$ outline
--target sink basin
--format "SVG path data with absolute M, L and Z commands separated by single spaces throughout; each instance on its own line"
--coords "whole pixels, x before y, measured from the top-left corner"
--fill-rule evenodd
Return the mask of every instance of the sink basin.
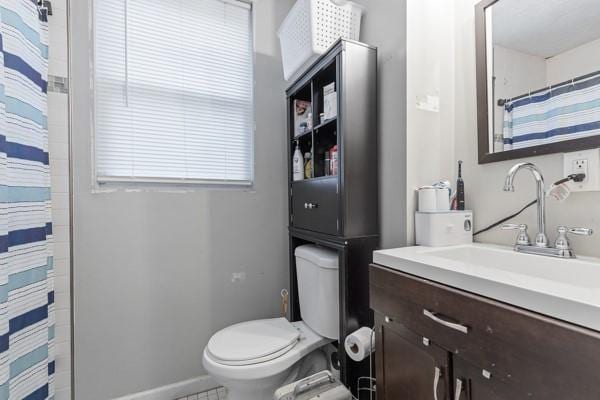
M 419 246 L 377 251 L 374 254 L 374 263 L 494 299 L 600 331 L 600 259 L 588 258 L 562 259 L 519 253 L 508 247 L 482 244 L 471 244 L 449 247 L 435 248 Z
M 532 278 L 545 280 L 587 289 L 592 288 L 600 289 L 600 264 L 587 261 L 583 259 L 568 260 L 518 253 L 506 248 L 499 248 L 488 246 L 469 245 L 451 248 L 432 249 L 428 254 L 453 262 L 460 262 L 466 265 L 481 267 L 518 275 L 525 275 Z

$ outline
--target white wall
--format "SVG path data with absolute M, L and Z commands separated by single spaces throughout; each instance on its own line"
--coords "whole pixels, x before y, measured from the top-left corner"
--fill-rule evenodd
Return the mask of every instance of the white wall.
M 563 82 L 576 77 L 600 70 L 600 38 L 573 49 L 550 58 L 547 61 L 547 66 L 548 84 L 555 84 Z
M 69 199 L 69 123 L 68 88 L 67 0 L 52 0 L 53 15 L 49 17 L 49 49 L 48 126 L 51 184 L 54 247 L 55 303 L 56 320 L 55 335 L 56 368 L 55 373 L 55 400 L 71 399 L 71 335 L 70 312 L 70 262 Z
M 474 210 L 476 229 L 483 227 L 517 210 L 527 202 L 535 198 L 533 178 L 524 173 L 516 178 L 516 193 L 507 193 L 502 191 L 505 174 L 512 165 L 522 160 L 515 160 L 484 165 L 477 165 L 477 141 L 474 6 L 478 0 L 457 0 L 450 2 L 439 0 L 408 0 L 408 23 L 421 26 L 420 31 L 408 30 L 408 73 L 409 89 L 408 118 L 408 158 L 413 153 L 427 160 L 436 160 L 423 171 L 423 163 L 413 163 L 408 170 L 409 190 L 424 184 L 430 184 L 432 179 L 449 175 L 456 176 L 455 160 L 463 159 L 467 207 Z M 600 193 L 575 193 L 564 203 L 550 201 L 547 207 L 549 233 L 552 238 L 557 225 L 584 226 L 600 231 Z M 437 81 L 439 76 L 434 67 L 436 63 L 454 71 L 451 78 L 455 86 L 454 91 L 440 91 L 443 103 L 454 104 L 454 112 L 441 116 L 439 123 L 420 117 L 421 113 L 410 100 L 411 84 L 417 86 L 412 91 L 425 93 L 431 90 L 429 81 Z M 562 178 L 562 155 L 555 155 L 527 158 L 542 168 L 548 182 Z M 588 238 L 576 237 L 572 240 L 576 252 L 583 255 L 600 256 L 598 237 Z M 510 245 L 514 244 L 515 235 L 511 232 L 504 232 L 497 229 L 478 237 L 479 241 Z M 450 42 L 451 51 L 431 51 L 433 59 L 413 58 L 416 51 L 431 44 L 431 35 L 437 37 L 436 43 Z M 536 221 L 534 208 L 515 220 L 529 224 L 535 231 Z M 431 7 L 445 7 L 442 3 L 448 3 L 453 12 L 441 13 L 424 13 Z M 438 139 L 439 143 L 424 147 L 420 139 L 424 133 L 432 140 Z M 409 219 L 415 211 L 415 202 L 410 203 L 407 211 Z M 451 135 L 453 146 L 440 146 L 449 142 L 445 134 Z M 411 69 L 411 58 L 415 63 Z M 428 31 L 436 34 L 425 35 Z
M 494 134 L 498 135 L 502 135 L 503 129 L 503 108 L 497 105 L 498 99 L 509 99 L 543 88 L 547 86 L 546 59 L 497 45 L 494 45 L 494 74 L 495 80 L 494 105 Z M 504 150 L 502 145 L 500 151 Z
M 276 30 L 292 4 L 292 0 L 255 0 L 256 87 L 255 184 L 252 190 L 227 189 L 219 190 L 200 189 L 187 192 L 151 190 L 92 193 L 90 110 L 91 106 L 90 79 L 88 1 L 71 1 L 71 51 L 73 111 L 74 215 L 74 258 L 75 394 L 77 399 L 103 400 L 175 383 L 204 374 L 201 362 L 202 352 L 212 333 L 238 321 L 277 316 L 280 308 L 280 289 L 288 286 L 287 194 L 285 189 L 287 173 L 284 85 Z M 244 273 L 244 280 L 232 280 L 233 273 Z
M 403 246 L 406 241 L 406 223 L 404 211 L 406 206 L 406 160 L 402 155 L 406 152 L 406 30 L 404 22 L 406 18 L 406 1 L 375 0 L 355 0 L 367 8 L 361 26 L 361 41 L 378 47 L 378 135 L 379 157 L 379 201 L 381 246 L 386 248 Z
M 443 178 L 450 179 L 454 157 L 453 153 L 454 143 L 454 122 L 455 65 L 446 61 L 454 54 L 455 44 L 453 38 L 454 23 L 452 2 L 445 0 L 408 0 L 407 5 L 407 158 L 407 209 L 406 219 L 408 244 L 414 243 L 414 211 L 416 207 L 416 189 L 423 185 L 429 185 Z M 439 112 L 427 111 L 416 107 L 417 103 L 428 96 L 435 96 L 440 98 Z

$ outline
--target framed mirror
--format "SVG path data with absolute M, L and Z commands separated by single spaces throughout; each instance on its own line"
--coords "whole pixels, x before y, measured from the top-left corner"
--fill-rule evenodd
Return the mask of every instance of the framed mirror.
M 476 43 L 479 164 L 545 154 L 568 152 L 600 147 L 600 0 L 484 0 L 476 5 Z

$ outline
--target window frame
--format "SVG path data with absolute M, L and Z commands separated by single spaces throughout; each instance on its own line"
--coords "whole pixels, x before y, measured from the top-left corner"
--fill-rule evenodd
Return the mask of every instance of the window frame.
M 218 179 L 163 178 L 141 177 L 102 177 L 98 175 L 96 145 L 97 138 L 96 125 L 96 112 L 97 108 L 96 85 L 97 80 L 96 71 L 96 14 L 95 5 L 97 0 L 89 0 L 89 35 L 90 95 L 90 137 L 92 190 L 96 192 L 111 191 L 121 189 L 139 190 L 144 189 L 181 189 L 188 190 L 218 188 L 240 189 L 253 191 L 255 186 L 256 126 L 256 57 L 255 28 L 256 13 L 254 4 L 254 0 L 218 0 L 224 3 L 247 7 L 249 11 L 249 32 L 251 51 L 251 90 L 250 97 L 252 102 L 251 107 L 250 132 L 249 179 L 241 181 Z

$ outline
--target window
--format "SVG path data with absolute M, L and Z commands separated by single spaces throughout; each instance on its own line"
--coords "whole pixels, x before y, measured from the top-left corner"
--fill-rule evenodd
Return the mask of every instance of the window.
M 94 4 L 95 50 L 94 54 L 95 132 L 94 145 L 96 177 L 99 182 L 213 183 L 250 184 L 253 177 L 253 59 L 251 9 L 248 3 L 235 0 L 96 0 Z

